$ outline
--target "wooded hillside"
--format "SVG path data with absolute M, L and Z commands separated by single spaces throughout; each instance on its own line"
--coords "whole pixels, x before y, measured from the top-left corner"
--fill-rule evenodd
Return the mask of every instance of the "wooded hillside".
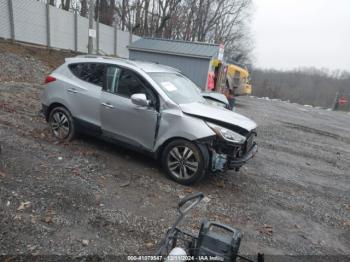
M 306 68 L 304 69 L 289 71 L 266 70 L 256 69 L 252 71 L 253 94 L 261 97 L 278 98 L 284 100 L 289 100 L 297 103 L 325 107 L 329 108 L 333 106 L 337 94 L 346 96 L 350 101 L 350 73 L 338 71 L 331 72 L 324 70 L 320 70 L 313 68 Z

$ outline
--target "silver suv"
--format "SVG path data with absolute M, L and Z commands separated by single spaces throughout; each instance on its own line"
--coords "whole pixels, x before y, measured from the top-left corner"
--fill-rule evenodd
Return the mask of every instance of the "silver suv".
M 256 124 L 248 118 L 218 106 L 211 104 L 204 99 L 198 87 L 176 69 L 157 64 L 94 56 L 79 56 L 66 59 L 65 63 L 52 72 L 45 80 L 46 86 L 42 98 L 42 109 L 54 136 L 60 140 L 69 141 L 79 132 L 91 134 L 132 148 L 148 154 L 161 161 L 163 167 L 169 177 L 181 184 L 191 184 L 201 179 L 209 172 L 225 171 L 229 169 L 238 169 L 256 154 L 257 146 L 254 141 L 256 134 Z

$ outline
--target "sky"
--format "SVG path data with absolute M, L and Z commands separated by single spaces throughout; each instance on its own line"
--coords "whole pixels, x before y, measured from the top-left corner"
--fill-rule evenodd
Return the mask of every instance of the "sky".
M 253 0 L 254 5 L 251 28 L 255 49 L 254 53 L 255 61 L 255 65 L 261 68 L 267 68 L 287 70 L 303 67 L 310 67 L 325 68 L 333 70 L 337 69 L 350 71 L 350 0 Z

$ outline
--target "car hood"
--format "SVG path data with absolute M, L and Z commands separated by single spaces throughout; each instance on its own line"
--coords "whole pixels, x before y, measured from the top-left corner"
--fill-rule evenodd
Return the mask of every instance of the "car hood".
M 215 123 L 221 124 L 220 122 L 228 125 L 237 127 L 242 128 L 249 132 L 256 128 L 257 126 L 255 122 L 244 116 L 226 109 L 213 106 L 209 104 L 198 102 L 193 102 L 195 103 L 181 104 L 179 105 L 182 111 L 187 114 L 201 118 L 210 122 L 211 120 Z
M 216 100 L 225 104 L 228 104 L 228 100 L 227 100 L 226 96 L 221 93 L 215 92 L 203 92 L 201 93 L 203 97 L 211 99 Z

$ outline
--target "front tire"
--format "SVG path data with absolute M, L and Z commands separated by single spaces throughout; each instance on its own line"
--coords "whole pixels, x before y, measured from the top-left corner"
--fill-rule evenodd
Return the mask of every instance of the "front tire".
M 71 114 L 66 108 L 62 107 L 56 107 L 51 110 L 51 111 L 49 115 L 49 123 L 51 131 L 55 138 L 63 142 L 67 141 L 71 141 L 74 138 L 75 134 L 75 128 L 73 119 Z
M 191 142 L 182 139 L 178 139 L 169 143 L 164 149 L 161 160 L 162 160 L 162 165 L 168 176 L 173 180 L 181 184 L 186 185 L 190 185 L 204 178 L 206 174 L 206 165 L 204 157 L 201 151 L 197 145 Z

